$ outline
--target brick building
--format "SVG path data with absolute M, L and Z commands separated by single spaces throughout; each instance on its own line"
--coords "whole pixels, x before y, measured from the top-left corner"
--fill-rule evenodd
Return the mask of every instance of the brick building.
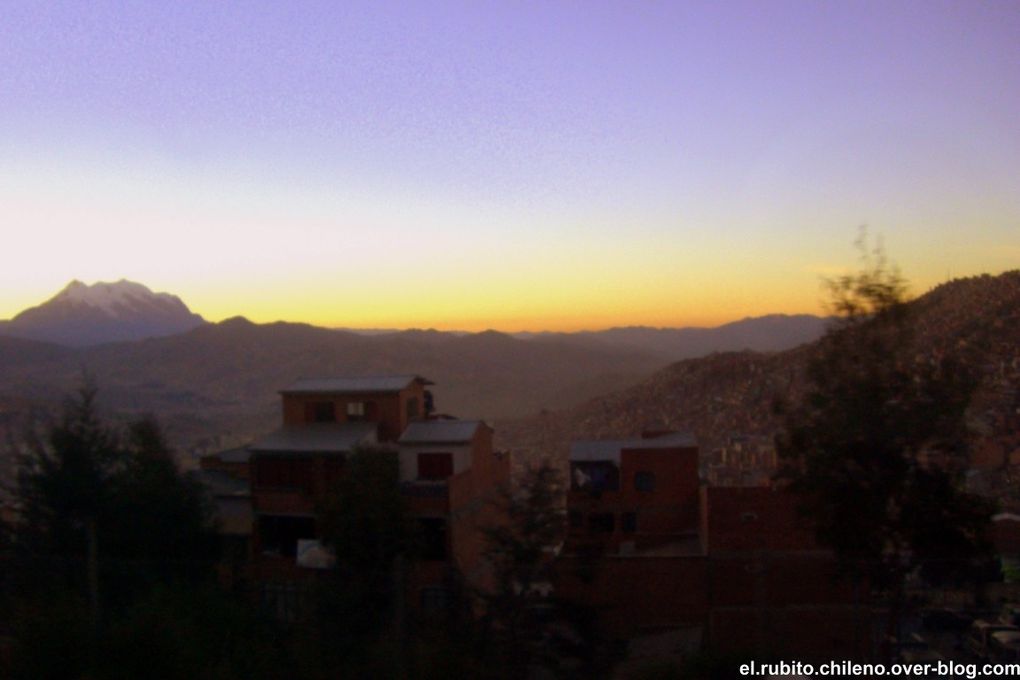
M 330 565 L 331 557 L 320 545 L 315 506 L 345 472 L 345 458 L 358 448 L 387 448 L 399 454 L 401 488 L 420 527 L 424 545 L 422 556 L 409 575 L 409 600 L 426 606 L 440 606 L 446 598 L 445 589 L 454 573 L 482 586 L 487 577 L 482 556 L 483 541 L 480 527 L 491 521 L 489 500 L 499 485 L 509 483 L 509 459 L 492 448 L 492 429 L 482 421 L 465 421 L 435 415 L 428 380 L 416 375 L 302 379 L 282 391 L 282 426 L 244 448 L 205 457 L 201 464 L 207 475 L 229 474 L 249 482 L 252 517 L 250 553 L 252 578 L 263 587 L 263 595 L 273 599 L 285 598 L 302 579 L 313 578 L 317 570 Z M 278 607 L 286 615 L 289 603 Z
M 570 456 L 571 489 L 567 497 L 571 528 L 555 583 L 558 596 L 592 607 L 599 615 L 602 630 L 611 637 L 630 640 L 671 631 L 697 631 L 696 635 L 679 636 L 723 653 L 793 654 L 800 658 L 854 658 L 866 653 L 870 641 L 867 609 L 859 604 L 850 583 L 838 579 L 832 554 L 816 545 L 811 529 L 798 517 L 792 495 L 771 486 L 712 487 L 699 483 L 697 446 L 691 436 L 673 433 L 622 441 L 574 442 Z
M 698 525 L 698 448 L 692 436 L 684 434 L 668 433 L 634 440 L 574 442 L 570 454 L 570 487 L 568 502 L 571 540 L 584 540 L 591 546 L 608 553 L 643 551 L 672 544 L 696 542 Z

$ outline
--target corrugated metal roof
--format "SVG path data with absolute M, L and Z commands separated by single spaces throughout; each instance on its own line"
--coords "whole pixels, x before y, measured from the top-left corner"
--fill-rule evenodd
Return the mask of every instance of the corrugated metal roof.
M 658 449 L 680 447 L 693 447 L 697 445 L 694 436 L 688 433 L 674 433 L 653 438 L 643 439 L 576 441 L 572 443 L 569 457 L 570 461 L 604 461 L 609 460 L 619 463 L 622 450 L 627 449 Z
M 399 444 L 463 443 L 469 442 L 483 423 L 477 420 L 428 420 L 424 421 L 412 421 L 399 439 Z
M 296 453 L 349 452 L 359 444 L 374 444 L 377 440 L 377 423 L 315 423 L 282 427 L 258 440 L 249 447 L 253 453 Z
M 417 380 L 427 385 L 434 383 L 422 377 L 415 375 L 378 375 L 374 376 L 321 378 L 301 378 L 285 389 L 280 394 L 302 393 L 347 394 L 389 392 L 396 392 L 406 388 L 413 382 Z

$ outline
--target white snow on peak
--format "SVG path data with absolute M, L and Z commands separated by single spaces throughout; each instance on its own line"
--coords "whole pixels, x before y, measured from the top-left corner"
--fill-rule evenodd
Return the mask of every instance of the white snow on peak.
M 127 305 L 133 300 L 158 299 L 179 302 L 178 298 L 167 293 L 155 293 L 144 285 L 124 279 L 114 282 L 97 282 L 91 285 L 87 285 L 76 279 L 68 284 L 53 300 L 64 300 L 97 308 L 111 315 L 116 315 L 115 308 L 118 304 Z

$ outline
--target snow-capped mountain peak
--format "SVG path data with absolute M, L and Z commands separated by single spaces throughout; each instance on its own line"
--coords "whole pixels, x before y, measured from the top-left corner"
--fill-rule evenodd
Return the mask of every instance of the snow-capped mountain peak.
M 50 301 L 53 302 L 65 301 L 97 308 L 113 316 L 119 316 L 118 312 L 124 309 L 152 302 L 184 307 L 180 299 L 167 293 L 155 293 L 145 285 L 124 279 L 114 282 L 97 282 L 90 286 L 76 279 L 74 279 Z
M 75 279 L 56 295 L 41 305 L 24 310 L 9 322 L 0 322 L 0 333 L 70 345 L 86 345 L 174 334 L 187 331 L 205 323 L 201 316 L 192 313 L 178 297 L 168 293 L 154 292 L 144 285 L 124 279 L 113 282 L 99 282 L 89 285 Z

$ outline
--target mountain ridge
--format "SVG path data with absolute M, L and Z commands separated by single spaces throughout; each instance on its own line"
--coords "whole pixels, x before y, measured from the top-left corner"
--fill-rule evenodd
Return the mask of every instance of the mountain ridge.
M 72 347 L 80 347 L 170 335 L 186 331 L 206 323 L 201 316 L 192 312 L 179 297 L 168 293 L 154 292 L 142 284 L 122 279 L 112 283 L 98 282 L 88 286 L 75 278 L 54 296 L 39 305 L 25 309 L 10 320 L 0 322 L 0 334 L 32 340 L 39 340 Z
M 805 392 L 807 363 L 819 347 L 814 342 L 780 352 L 726 352 L 672 363 L 631 387 L 602 395 L 570 408 L 520 420 L 502 422 L 496 432 L 499 445 L 513 451 L 517 460 L 529 461 L 548 459 L 564 465 L 571 440 L 635 437 L 648 427 L 688 431 L 697 437 L 703 456 L 711 458 L 734 436 L 770 441 L 782 424 L 773 407 L 777 402 L 795 403 Z M 1010 491 L 1010 480 L 1020 475 L 1020 269 L 995 276 L 985 275 L 956 280 L 939 285 L 911 301 L 919 351 L 934 357 L 951 351 L 966 350 L 979 381 L 968 412 L 973 464 L 981 472 L 970 481 L 1001 498 L 1013 493 L 1016 508 L 1020 509 L 1020 490 Z

